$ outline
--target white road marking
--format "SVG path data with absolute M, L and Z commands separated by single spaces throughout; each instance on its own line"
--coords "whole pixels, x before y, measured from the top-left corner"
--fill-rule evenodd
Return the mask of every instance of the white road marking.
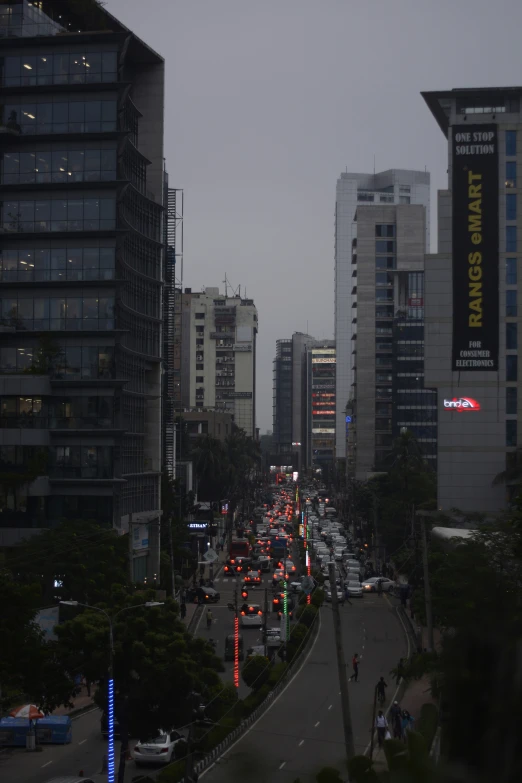
M 283 761 L 279 767 L 279 770 L 283 769 L 284 765 L 285 767 L 286 761 Z
M 51 764 L 52 762 L 52 760 L 51 760 L 47 762 L 40 768 L 43 768 Z
M 315 728 L 320 725 L 320 721 L 317 721 L 314 727 Z
M 328 710 L 331 710 L 333 706 L 334 705 L 330 705 L 328 708 Z
M 299 747 L 303 745 L 304 743 L 304 739 L 302 739 L 299 743 L 298 745 Z
M 84 744 L 87 740 L 88 739 L 84 739 L 77 744 L 81 745 Z

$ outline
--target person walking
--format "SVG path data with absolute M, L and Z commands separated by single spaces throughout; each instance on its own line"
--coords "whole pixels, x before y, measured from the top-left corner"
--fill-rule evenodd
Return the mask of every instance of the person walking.
M 388 723 L 386 718 L 384 715 L 382 710 L 379 710 L 378 714 L 375 719 L 375 727 L 377 730 L 377 735 L 379 747 L 382 747 L 384 741 L 386 736 L 386 732 L 388 728 Z
M 403 737 L 406 742 L 407 736 L 408 732 L 413 730 L 414 719 L 411 715 L 408 710 L 404 709 L 402 713 L 402 719 L 401 724 Z
M 400 681 L 404 676 L 404 659 L 400 658 L 397 666 L 396 673 L 396 681 L 398 685 Z
M 381 704 L 384 704 L 385 698 L 385 689 L 388 687 L 382 675 L 376 686 L 377 696 L 378 699 Z
M 377 584 L 377 591 L 379 596 L 382 596 L 383 592 L 382 580 L 383 579 L 379 578 Z
M 184 602 L 183 601 L 180 605 L 180 616 L 183 621 L 185 619 L 187 610 L 186 609 L 186 603 Z
M 210 607 L 207 611 L 206 616 L 206 621 L 207 629 L 210 629 L 211 625 L 212 625 L 213 617 Z
M 358 681 L 359 662 L 359 657 L 357 653 L 354 653 L 354 655 L 352 659 L 352 665 L 353 673 L 348 680 L 356 682 Z
M 397 739 L 402 739 L 402 710 L 396 699 L 390 709 L 390 715 L 393 733 L 393 737 Z

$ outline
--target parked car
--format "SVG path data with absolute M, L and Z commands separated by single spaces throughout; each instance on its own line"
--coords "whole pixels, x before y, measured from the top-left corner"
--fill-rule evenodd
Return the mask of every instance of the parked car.
M 143 742 L 139 741 L 134 747 L 131 752 L 132 757 L 135 761 L 137 766 L 141 766 L 145 764 L 169 764 L 173 760 L 176 745 L 181 742 L 186 742 L 185 737 L 176 731 L 162 732 L 154 739 Z

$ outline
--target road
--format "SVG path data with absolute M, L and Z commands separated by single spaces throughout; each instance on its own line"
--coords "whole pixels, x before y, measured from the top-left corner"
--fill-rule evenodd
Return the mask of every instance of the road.
M 323 766 L 333 766 L 346 773 L 345 757 L 331 605 L 325 605 L 321 610 L 321 626 L 315 643 L 298 673 L 266 713 L 215 765 L 201 775 L 207 783 L 228 783 L 232 780 L 248 779 L 249 783 L 263 783 L 268 780 L 278 783 L 291 783 L 298 777 L 302 783 L 315 783 L 317 773 Z M 388 683 L 388 704 L 396 689 L 388 673 L 407 652 L 407 640 L 387 597 L 369 595 L 342 608 L 343 638 L 347 660 L 357 651 L 361 656 L 359 683 L 350 683 L 350 704 L 356 752 L 364 753 L 370 738 L 373 691 L 381 674 Z
M 223 576 L 223 572 L 214 581 L 214 586 L 220 593 L 221 598 L 219 603 L 210 606 L 214 619 L 211 629 L 207 631 L 206 622 L 206 606 L 204 609 L 194 629 L 194 634 L 206 639 L 212 638 L 216 643 L 216 652 L 220 657 L 224 656 L 226 636 L 234 632 L 234 613 L 227 608 L 227 603 L 234 602 L 236 578 Z M 264 611 L 265 589 L 268 590 L 268 603 L 269 611 L 267 623 L 268 628 L 280 626 L 280 621 L 276 614 L 271 611 L 271 604 L 273 595 L 272 584 L 272 571 L 262 574 L 262 586 L 254 588 L 249 588 L 248 602 L 259 604 Z M 263 644 L 262 635 L 262 629 L 250 627 L 240 628 L 240 632 L 243 636 L 245 655 L 248 647 Z M 233 682 L 233 661 L 224 661 L 225 672 L 220 675 L 225 682 Z M 249 695 L 250 691 L 240 677 L 239 697 L 243 698 Z M 239 588 L 239 598 L 241 603 L 240 586 Z M 242 579 L 238 582 L 241 586 Z

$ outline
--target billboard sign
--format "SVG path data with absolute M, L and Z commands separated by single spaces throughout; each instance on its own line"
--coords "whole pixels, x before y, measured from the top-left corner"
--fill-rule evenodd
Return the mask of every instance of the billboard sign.
M 444 408 L 447 409 L 461 411 L 479 411 L 481 408 L 480 403 L 475 399 L 468 397 L 462 397 L 460 398 L 444 399 Z
M 453 317 L 453 338 L 452 371 L 497 371 L 499 346 L 499 286 L 498 141 L 496 125 L 473 125 L 465 127 L 453 126 L 452 154 L 452 211 Z

